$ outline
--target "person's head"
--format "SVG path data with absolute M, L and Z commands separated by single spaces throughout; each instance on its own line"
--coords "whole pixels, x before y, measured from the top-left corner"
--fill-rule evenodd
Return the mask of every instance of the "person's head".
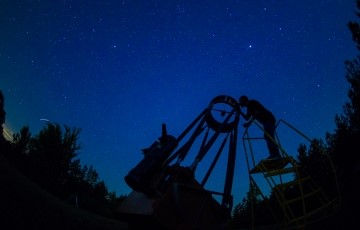
M 241 107 L 247 106 L 247 105 L 249 101 L 248 97 L 244 95 L 242 95 L 239 99 L 239 103 Z

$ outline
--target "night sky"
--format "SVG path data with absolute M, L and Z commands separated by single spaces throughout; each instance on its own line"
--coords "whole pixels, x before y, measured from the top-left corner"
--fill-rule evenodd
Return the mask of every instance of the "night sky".
M 5 98 L 6 126 L 14 132 L 19 132 L 23 126 L 28 125 L 32 134 L 36 135 L 46 124 L 46 119 L 57 124 L 81 128 L 79 157 L 82 165 L 93 165 L 110 190 L 118 195 L 129 194 L 131 190 L 125 183 L 123 178 L 142 158 L 141 149 L 150 146 L 161 134 L 161 124 L 166 123 L 168 133 L 176 137 L 193 121 L 215 96 L 223 94 L 238 98 L 243 94 L 258 100 L 273 112 L 278 119 L 284 119 L 312 138 L 324 138 L 327 131 L 333 131 L 335 127 L 334 116 L 342 112 L 342 105 L 346 102 L 348 85 L 345 79 L 344 60 L 356 58 L 356 48 L 347 25 L 349 20 L 356 20 L 356 4 L 351 0 L 297 1 L 293 0 L 231 1 L 227 0 L 187 1 L 156 1 L 152 0 L 122 1 L 41 0 L 36 1 L 0 0 L 0 86 Z M 237 204 L 248 189 L 248 180 L 241 138 L 244 130 L 239 125 L 239 140 L 233 193 Z M 299 143 L 290 143 L 295 147 Z

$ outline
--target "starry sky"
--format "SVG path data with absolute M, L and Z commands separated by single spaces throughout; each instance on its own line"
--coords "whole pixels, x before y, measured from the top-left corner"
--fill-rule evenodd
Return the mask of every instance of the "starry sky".
M 122 179 L 142 158 L 141 149 L 150 146 L 161 134 L 161 124 L 166 122 L 168 134 L 179 136 L 183 131 L 217 95 L 228 95 L 237 99 L 243 94 L 259 101 L 274 113 L 277 118 L 286 120 L 311 138 L 324 138 L 327 131 L 333 131 L 335 127 L 334 116 L 342 112 L 342 105 L 346 102 L 348 85 L 345 79 L 344 61 L 356 57 L 356 49 L 347 26 L 348 21 L 357 19 L 355 14 L 356 6 L 353 0 L 296 1 L 292 0 L 213 0 L 201 1 L 179 0 L 168 1 L 152 0 L 125 1 L 39 0 L 0 0 L 0 88 L 5 96 L 6 126 L 16 133 L 27 124 L 35 136 L 46 124 L 45 120 L 81 129 L 79 141 L 82 147 L 79 153 L 82 165 L 93 165 L 109 189 L 118 195 L 129 194 L 131 190 Z M 239 125 L 239 140 L 233 193 L 237 204 L 248 189 L 247 174 L 241 137 L 245 130 Z M 291 143 L 293 147 L 299 143 Z

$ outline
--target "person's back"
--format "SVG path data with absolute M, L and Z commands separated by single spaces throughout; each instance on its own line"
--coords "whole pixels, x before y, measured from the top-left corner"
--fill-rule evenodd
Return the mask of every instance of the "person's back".
M 269 155 L 268 159 L 277 158 L 281 157 L 277 144 L 275 142 L 275 136 L 274 136 L 276 125 L 276 120 L 273 114 L 267 109 L 258 101 L 253 99 L 249 100 L 247 96 L 244 95 L 239 98 L 239 103 L 240 107 L 247 107 L 247 114 L 241 113 L 245 120 L 248 121 L 242 125 L 247 128 L 251 124 L 253 120 L 257 120 L 263 125 L 264 133 L 264 138 L 266 141 L 270 156 Z
M 251 99 L 248 104 L 247 107 L 247 114 L 254 116 L 255 119 L 262 123 L 271 122 L 275 122 L 275 118 L 273 114 L 267 109 L 259 102 L 256 100 Z

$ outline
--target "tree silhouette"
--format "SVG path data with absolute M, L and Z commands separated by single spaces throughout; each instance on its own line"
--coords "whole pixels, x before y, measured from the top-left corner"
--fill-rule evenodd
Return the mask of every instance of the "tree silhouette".
M 3 124 L 5 123 L 5 119 L 6 113 L 4 109 L 4 97 L 2 92 L 0 89 L 0 139 L 3 139 Z
M 12 165 L 16 167 L 30 179 L 53 194 L 66 201 L 76 197 L 78 207 L 102 215 L 109 217 L 115 217 L 115 211 L 119 204 L 124 200 L 126 196 L 117 197 L 115 192 L 109 193 L 104 181 L 99 179 L 99 175 L 93 166 L 82 166 L 77 154 L 80 147 L 78 141 L 80 129 L 76 128 L 71 128 L 65 125 L 62 127 L 58 124 L 49 122 L 38 134 L 32 137 L 28 126 L 24 126 L 19 133 L 15 133 L 11 143 L 5 139 L 0 134 L 0 153 L 6 157 Z M 5 120 L 4 99 L 2 92 L 0 90 L 0 117 L 1 127 Z
M 25 154 L 25 155 L 29 154 L 29 147 L 31 139 L 31 135 L 30 130 L 28 126 L 24 126 L 20 131 L 20 133 L 15 133 L 13 136 L 13 141 L 14 151 L 21 154 Z
M 235 206 L 232 212 L 232 220 L 230 224 L 231 227 L 248 227 L 252 225 L 251 221 L 255 221 L 253 225 L 258 226 L 264 225 L 275 222 L 274 221 L 272 214 L 269 208 L 270 203 L 269 202 L 273 203 L 271 196 L 270 199 L 266 197 L 263 199 L 259 190 L 254 184 L 250 183 L 249 190 L 246 194 L 246 196 L 239 204 Z
M 80 130 L 75 128 L 72 129 L 64 125 L 64 133 L 59 124 L 48 123 L 46 127 L 42 129 L 38 135 L 31 139 L 29 146 L 29 157 L 37 166 L 33 169 L 37 175 L 35 176 L 43 186 L 47 188 L 54 193 L 60 195 L 63 191 L 62 187 L 68 180 L 69 171 L 71 171 L 71 163 L 77 155 L 77 150 L 81 149 L 77 142 Z
M 90 167 L 86 166 L 85 165 L 82 171 L 83 171 L 84 179 L 87 183 L 93 187 L 97 184 L 99 179 L 97 171 L 91 166 Z
M 334 159 L 334 160 L 339 172 L 339 178 L 341 182 L 343 191 L 350 189 L 352 187 L 354 181 L 359 178 L 360 152 L 360 146 L 358 142 L 360 138 L 360 56 L 352 60 L 348 60 L 345 62 L 346 70 L 346 79 L 350 85 L 348 92 L 349 101 L 344 104 L 343 109 L 343 115 L 336 115 L 335 121 L 336 127 L 334 133 L 327 133 L 326 137 L 330 148 L 330 153 Z M 359 51 L 360 49 L 360 27 L 358 23 L 350 21 L 348 26 Z M 358 10 L 360 9 L 360 1 L 358 0 L 356 2 Z M 358 12 L 355 14 L 360 18 L 360 13 Z
M 329 197 L 333 198 L 338 195 L 337 192 L 336 185 L 337 185 L 335 172 L 332 166 L 332 162 L 328 153 L 328 147 L 322 139 L 313 139 L 308 150 L 305 144 L 300 144 L 298 149 L 297 164 L 301 166 L 299 170 L 301 177 L 307 176 L 311 176 L 312 178 L 322 189 Z
M 4 96 L 1 90 L 0 91 L 0 154 L 7 155 L 8 155 L 11 150 L 11 147 L 9 142 L 5 139 L 3 129 L 4 129 L 3 125 L 5 122 L 6 113 L 4 108 L 5 104 L 5 101 Z

